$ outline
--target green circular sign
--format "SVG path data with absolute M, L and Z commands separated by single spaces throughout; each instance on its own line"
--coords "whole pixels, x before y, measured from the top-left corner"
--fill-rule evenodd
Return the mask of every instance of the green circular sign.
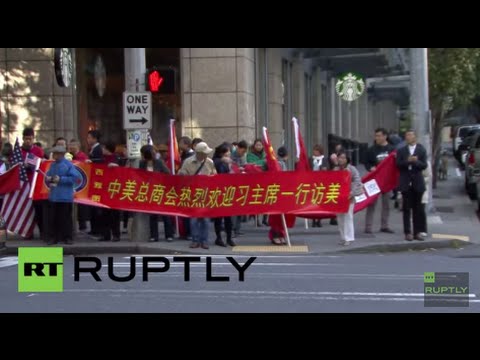
M 360 75 L 350 72 L 338 77 L 336 85 L 336 90 L 338 95 L 345 101 L 352 102 L 360 98 L 365 91 L 366 86 L 364 80 Z

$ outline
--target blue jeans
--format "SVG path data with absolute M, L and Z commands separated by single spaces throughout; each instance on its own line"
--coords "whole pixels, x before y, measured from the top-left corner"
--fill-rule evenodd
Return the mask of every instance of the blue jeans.
M 191 235 L 193 239 L 193 242 L 203 244 L 207 244 L 208 242 L 208 223 L 207 219 L 203 218 L 191 218 Z

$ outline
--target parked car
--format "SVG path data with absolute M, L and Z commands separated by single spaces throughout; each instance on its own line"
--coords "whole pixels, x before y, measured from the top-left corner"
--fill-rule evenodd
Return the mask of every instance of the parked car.
M 470 131 L 476 129 L 480 129 L 480 124 L 471 124 L 467 125 L 462 125 L 456 128 L 453 139 L 453 146 L 454 156 L 460 164 L 461 165 L 462 165 L 462 161 L 461 159 L 462 153 L 460 149 L 459 148 L 462 143 L 463 143 L 464 139 L 468 136 Z
M 470 145 L 466 145 L 468 149 L 466 158 L 465 171 L 465 188 L 467 193 L 472 200 L 478 199 L 478 184 L 480 180 L 480 132 L 473 136 L 473 137 L 470 141 Z
M 459 145 L 458 150 L 460 153 L 460 160 L 461 158 L 460 164 L 463 170 L 464 169 L 465 169 L 467 157 L 470 148 L 474 146 L 475 143 L 477 138 L 475 135 L 480 132 L 480 127 L 478 128 L 474 128 L 470 130 L 469 130 L 467 135 L 463 140 L 461 144 Z

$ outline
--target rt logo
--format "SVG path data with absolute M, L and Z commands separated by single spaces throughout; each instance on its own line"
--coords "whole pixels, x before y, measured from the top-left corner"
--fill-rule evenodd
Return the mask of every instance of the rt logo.
M 18 292 L 63 292 L 63 248 L 19 248 L 18 253 Z

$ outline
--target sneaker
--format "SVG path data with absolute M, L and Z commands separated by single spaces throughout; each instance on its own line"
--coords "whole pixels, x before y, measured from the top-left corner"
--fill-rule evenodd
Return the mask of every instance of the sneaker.
M 202 245 L 201 243 L 201 248 L 204 249 L 208 250 L 209 249 L 209 245 L 205 243 L 203 243 Z
M 120 238 L 118 237 L 114 237 L 112 241 L 115 242 L 120 242 Z
M 165 240 L 168 242 L 172 242 L 175 240 L 171 237 L 169 237 Z
M 414 237 L 414 240 L 423 241 L 425 241 L 425 237 L 420 233 L 418 234 Z
M 200 246 L 200 244 L 198 243 L 192 242 L 190 246 L 189 247 L 193 249 L 199 248 Z
M 158 242 L 158 239 L 152 238 L 150 238 L 149 242 Z
M 350 246 L 353 242 L 354 241 L 343 241 L 341 244 L 341 245 L 346 246 Z
M 394 234 L 395 232 L 389 228 L 384 228 L 380 230 L 380 232 L 385 233 Z

